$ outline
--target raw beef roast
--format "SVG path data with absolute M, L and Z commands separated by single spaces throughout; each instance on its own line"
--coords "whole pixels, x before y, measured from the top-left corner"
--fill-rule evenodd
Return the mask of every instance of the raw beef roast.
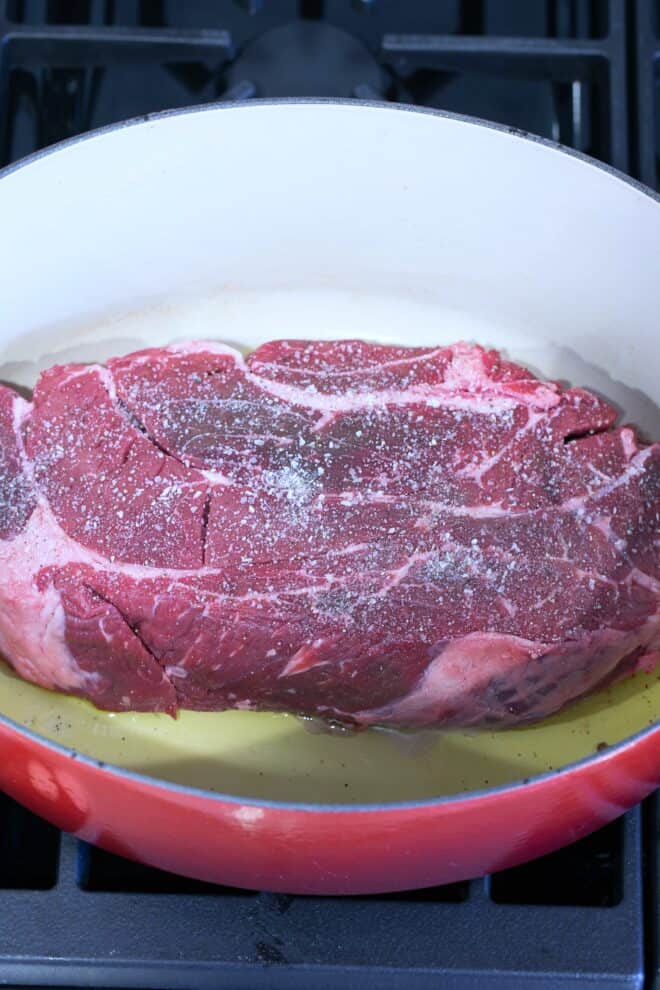
M 80 695 L 103 709 L 176 712 L 178 708 L 283 710 L 356 724 L 465 725 L 509 724 L 545 715 L 631 669 L 656 663 L 660 644 L 660 444 L 642 447 L 630 427 L 615 428 L 616 410 L 590 392 L 543 382 L 494 352 L 463 344 L 427 350 L 352 342 L 275 341 L 259 348 L 246 359 L 223 345 L 196 343 L 146 350 L 99 365 L 54 366 L 40 377 L 31 404 L 7 388 L 0 389 L 0 649 L 21 676 L 49 688 Z

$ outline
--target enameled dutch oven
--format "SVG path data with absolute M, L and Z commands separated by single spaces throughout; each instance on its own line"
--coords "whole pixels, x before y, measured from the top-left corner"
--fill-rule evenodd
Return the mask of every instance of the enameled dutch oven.
M 660 204 L 653 194 L 604 166 L 545 142 L 481 122 L 404 107 L 298 100 L 211 106 L 122 124 L 52 148 L 12 167 L 0 175 L 0 379 L 31 385 L 40 369 L 58 361 L 102 359 L 146 344 L 206 336 L 247 347 L 275 337 L 351 337 L 424 345 L 464 338 L 497 347 L 546 376 L 567 379 L 605 393 L 649 436 L 660 437 L 658 408 L 660 289 Z M 660 675 L 643 671 L 539 724 L 496 733 L 432 732 L 408 735 L 376 730 L 339 736 L 289 716 L 250 712 L 114 715 L 22 682 L 0 663 L 0 786 L 37 813 L 93 843 L 159 867 L 225 884 L 278 891 L 340 894 L 384 891 L 444 883 L 503 869 L 572 841 L 623 812 L 660 784 Z

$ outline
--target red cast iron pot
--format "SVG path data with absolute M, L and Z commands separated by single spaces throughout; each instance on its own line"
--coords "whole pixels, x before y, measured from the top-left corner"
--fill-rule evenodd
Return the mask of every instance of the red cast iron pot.
M 601 165 L 542 141 L 450 115 L 398 107 L 323 101 L 258 102 L 247 105 L 206 107 L 113 127 L 49 150 L 5 171 L 0 178 L 4 254 L 0 271 L 2 378 L 33 382 L 38 363 L 102 357 L 148 342 L 206 335 L 250 346 L 276 336 L 357 336 L 422 345 L 462 337 L 500 347 L 547 374 L 602 388 L 649 432 L 659 428 L 657 416 L 660 206 L 654 195 Z M 371 730 L 350 739 L 308 734 L 292 717 L 250 713 L 114 716 L 21 682 L 0 665 L 0 787 L 63 829 L 127 857 L 218 883 L 278 891 L 340 894 L 388 891 L 451 882 L 512 866 L 576 839 L 620 814 L 660 785 L 660 682 L 657 673 L 643 672 L 539 725 L 495 734 L 449 733 L 406 742 Z

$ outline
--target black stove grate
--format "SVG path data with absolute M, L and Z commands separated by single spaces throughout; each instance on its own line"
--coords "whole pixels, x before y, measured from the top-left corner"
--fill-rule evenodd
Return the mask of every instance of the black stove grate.
M 657 43 L 650 41 L 641 25 L 652 18 L 652 0 L 640 0 L 635 31 L 632 0 L 455 0 L 435 4 L 420 0 L 261 0 L 186 0 L 0 0 L 0 161 L 6 163 L 57 140 L 120 119 L 169 107 L 216 100 L 290 95 L 355 97 L 417 103 L 480 116 L 548 136 L 630 171 L 642 162 L 648 179 L 650 126 L 640 115 L 649 102 L 649 77 L 658 63 Z M 640 90 L 640 114 L 629 111 L 635 88 Z M 639 50 L 639 74 L 633 70 Z
M 653 188 L 660 190 L 660 0 L 637 0 L 636 15 L 637 67 L 637 125 L 639 136 L 639 178 Z
M 660 2 L 653 0 L 413 0 L 157 0 L 0 0 L 0 165 L 90 128 L 165 108 L 226 99 L 322 95 L 410 102 L 479 116 L 559 140 L 660 187 Z M 0 984 L 121 987 L 304 987 L 425 988 L 573 987 L 579 978 L 595 987 L 660 988 L 658 881 L 660 818 L 657 798 L 568 849 L 522 867 L 476 881 L 386 896 L 328 899 L 253 893 L 179 878 L 114 857 L 60 833 L 9 800 L 0 799 Z M 309 59 L 309 49 L 323 52 L 323 58 Z

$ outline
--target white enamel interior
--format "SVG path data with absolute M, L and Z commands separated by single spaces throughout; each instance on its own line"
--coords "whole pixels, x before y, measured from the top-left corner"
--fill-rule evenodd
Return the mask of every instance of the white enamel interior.
M 464 338 L 499 347 L 544 375 L 594 387 L 618 403 L 649 437 L 660 438 L 659 390 L 660 374 L 660 203 L 604 170 L 537 142 L 453 118 L 386 107 L 304 103 L 272 105 L 255 103 L 169 116 L 107 132 L 48 154 L 0 179 L 0 379 L 31 385 L 39 369 L 61 360 L 91 360 L 178 338 L 209 337 L 249 347 L 269 338 L 350 336 L 427 345 Z M 365 799 L 343 791 L 347 740 L 316 736 L 313 746 L 294 719 L 248 713 L 198 717 L 206 742 L 190 752 L 195 730 L 189 714 L 177 724 L 158 716 L 99 716 L 78 702 L 66 702 L 68 715 L 95 723 L 81 744 L 74 730 L 57 737 L 53 715 L 64 701 L 2 675 L 0 711 L 29 723 L 32 705 L 47 713 L 33 724 L 47 735 L 172 779 L 277 796 L 281 772 L 242 785 L 240 758 L 210 767 L 207 747 L 221 747 L 223 725 L 248 735 L 251 766 L 266 766 L 272 739 L 286 736 L 278 761 L 302 746 L 330 770 L 289 758 L 286 796 L 307 796 L 310 776 L 317 799 Z M 489 772 L 473 736 L 454 735 L 437 744 L 470 754 L 466 772 L 426 758 L 422 780 L 418 746 L 398 754 L 397 787 L 380 772 L 394 752 L 368 734 L 350 744 L 370 799 L 429 795 L 483 784 Z M 516 732 L 502 773 L 490 771 L 489 783 L 518 778 L 593 751 L 598 722 L 575 744 L 554 761 L 552 739 L 535 763 L 539 730 Z M 612 731 L 621 739 L 658 717 L 658 681 L 638 687 L 646 699 Z M 139 755 L 111 742 L 128 728 L 139 741 Z M 165 742 L 149 763 L 143 737 L 154 734 Z M 187 769 L 181 770 L 175 754 L 187 748 Z

